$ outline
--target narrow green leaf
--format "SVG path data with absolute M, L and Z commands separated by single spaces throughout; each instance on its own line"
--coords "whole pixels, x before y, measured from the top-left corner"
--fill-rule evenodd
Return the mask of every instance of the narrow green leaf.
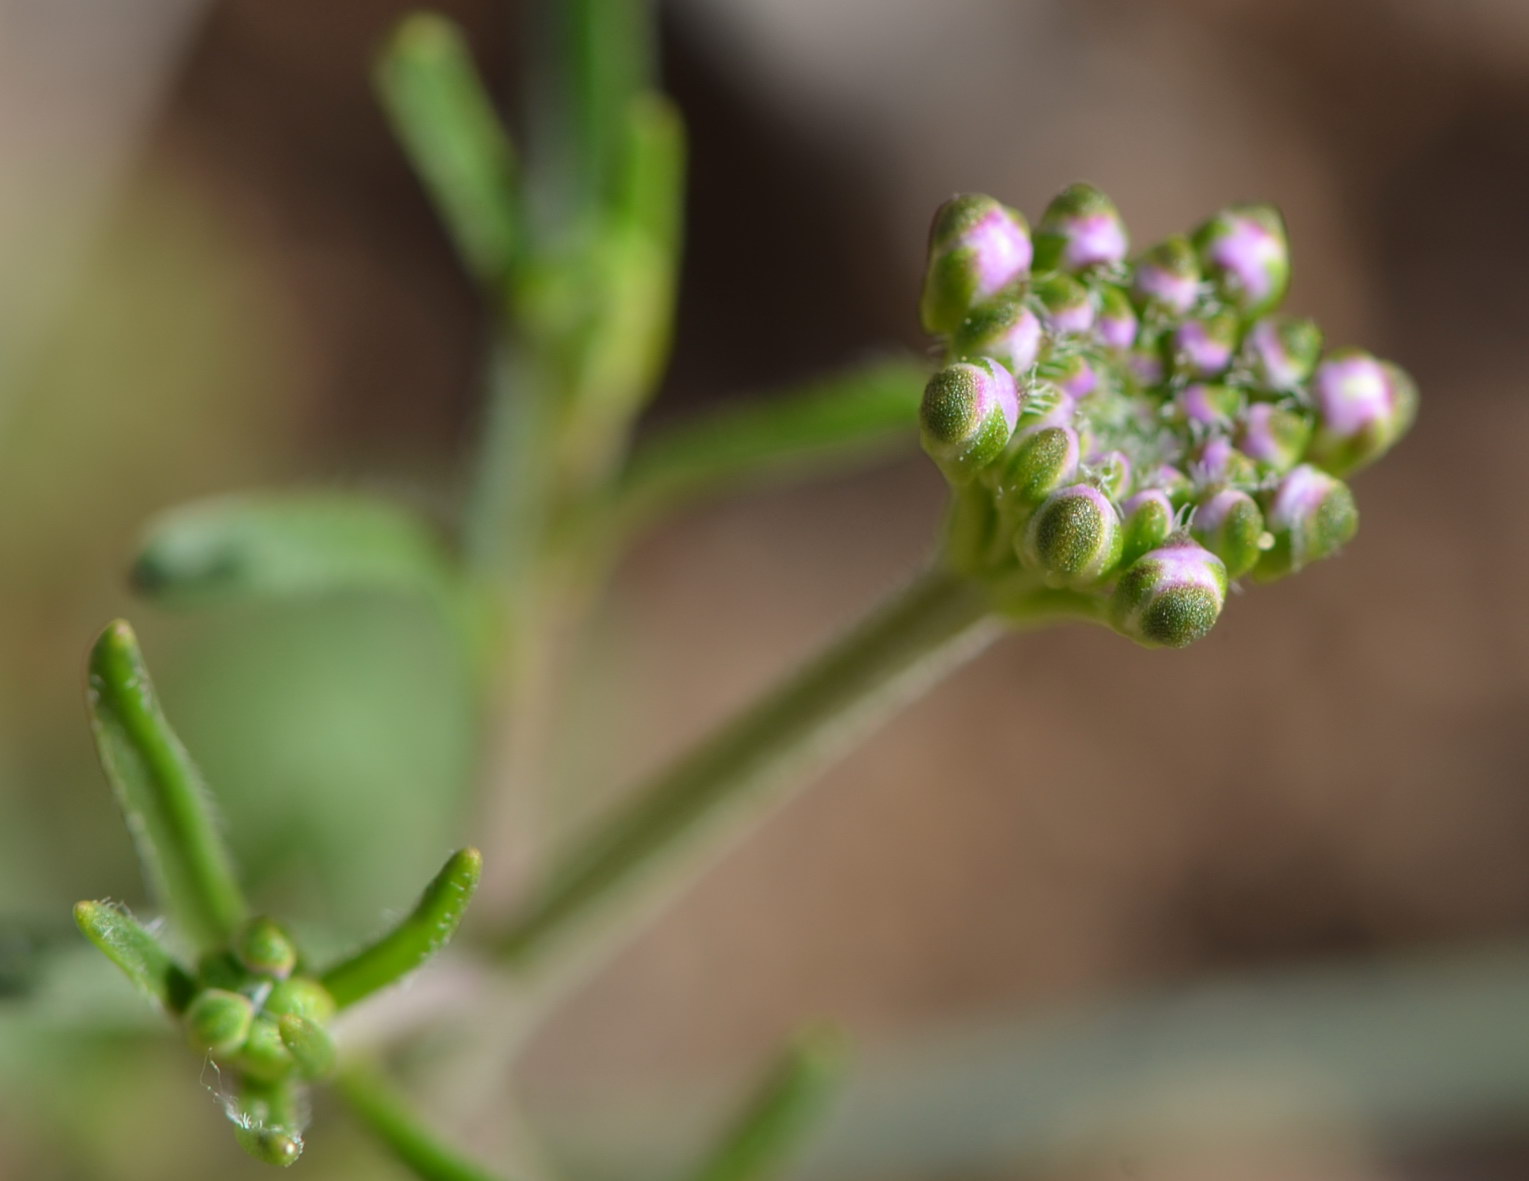
M 350 1068 L 337 1079 L 337 1089 L 357 1119 L 391 1151 L 395 1157 L 423 1181 L 499 1181 L 494 1175 L 445 1146 L 417 1118 L 380 1078 L 371 1073 Z
M 915 445 L 917 414 L 928 367 L 906 359 L 876 363 L 788 392 L 734 404 L 661 430 L 638 446 L 618 484 L 616 511 L 625 527 L 634 528 L 687 501 L 768 482 L 846 468 Z
M 297 1014 L 286 1014 L 280 1018 L 278 1026 L 281 1039 L 297 1064 L 300 1073 L 309 1080 L 327 1079 L 334 1071 L 337 1063 L 337 1050 L 332 1037 L 322 1026 Z
M 598 420 L 609 417 L 624 431 L 628 419 L 654 392 L 670 352 L 679 271 L 685 179 L 685 131 L 678 109 L 661 94 L 646 92 L 634 96 L 625 110 L 623 166 L 616 193 L 591 249 L 597 308 L 580 330 L 579 358 L 572 393 Z
M 195 987 L 192 977 L 174 958 L 152 933 L 123 910 L 104 902 L 82 901 L 74 907 L 75 921 L 82 933 L 114 963 L 139 990 L 160 1003 L 169 1013 L 180 1014 L 188 1004 Z
M 175 508 L 152 520 L 132 572 L 133 584 L 150 599 L 168 606 L 193 606 L 354 590 L 374 590 L 439 599 L 449 596 L 452 577 L 448 559 L 434 530 L 417 515 L 397 505 L 360 494 L 322 492 L 218 497 Z
M 467 269 L 483 284 L 497 286 L 508 276 L 515 255 L 518 226 L 515 152 L 457 25 L 440 14 L 419 12 L 401 21 L 379 58 L 375 76 L 376 89 L 396 135 L 437 208 Z
M 90 653 L 87 696 L 101 766 L 113 787 L 148 878 L 174 916 L 201 947 L 219 946 L 230 940 L 247 914 L 242 892 L 213 815 L 201 776 L 162 712 L 131 627 L 120 619 L 106 627 Z
M 383 937 L 327 971 L 321 979 L 340 1009 L 344 1008 L 393 983 L 423 964 L 451 938 L 460 922 L 481 875 L 481 853 L 469 847 L 454 854 L 427 887 L 412 913 Z
M 788 1047 L 760 1083 L 735 1120 L 697 1170 L 690 1175 L 691 1181 L 763 1181 L 780 1171 L 816 1125 L 842 1074 L 843 1039 L 836 1031 L 819 1029 L 802 1032 Z

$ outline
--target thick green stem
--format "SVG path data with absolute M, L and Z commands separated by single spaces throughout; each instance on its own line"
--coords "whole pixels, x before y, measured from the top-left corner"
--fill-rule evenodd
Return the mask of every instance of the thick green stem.
M 981 648 L 996 631 L 989 620 L 989 600 L 985 590 L 939 566 L 920 576 L 844 638 L 704 744 L 643 787 L 557 864 L 505 935 L 500 949 L 511 962 L 525 966 L 597 918 L 606 920 L 600 930 L 630 932 L 634 924 L 613 922 L 635 909 L 649 910 L 682 883 L 694 862 L 779 796 L 769 789 L 804 781 L 929 683 Z

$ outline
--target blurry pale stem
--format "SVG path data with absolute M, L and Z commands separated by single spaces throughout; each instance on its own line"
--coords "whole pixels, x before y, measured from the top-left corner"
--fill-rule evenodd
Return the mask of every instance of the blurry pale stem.
M 87 693 L 98 752 L 151 881 L 192 938 L 205 948 L 229 941 L 247 913 L 244 898 L 215 821 L 199 773 L 162 712 L 132 630 L 124 621 L 108 625 L 91 652 Z
M 435 954 L 453 935 L 474 892 L 481 873 L 481 855 L 471 847 L 453 855 L 426 888 L 413 911 L 383 937 L 324 973 L 321 980 L 341 1009 L 403 978 Z
M 513 962 L 528 966 L 577 928 L 604 918 L 602 933 L 631 932 L 631 910 L 649 910 L 680 884 L 697 859 L 750 819 L 777 794 L 770 789 L 801 783 L 924 687 L 984 645 L 995 630 L 985 625 L 989 605 L 984 590 L 939 567 L 922 575 L 832 647 L 689 755 L 639 789 L 559 861 L 503 937 L 502 951 Z
M 765 1181 L 779 1172 L 815 1128 L 839 1080 L 842 1055 L 839 1036 L 832 1031 L 814 1030 L 798 1036 L 769 1070 L 734 1122 L 700 1166 L 689 1176 L 688 1181 Z
M 337 1090 L 356 1118 L 404 1165 L 423 1181 L 500 1181 L 494 1175 L 440 1142 L 432 1132 L 421 1124 L 407 1106 L 376 1073 L 354 1067 L 341 1072 L 336 1083 Z
M 180 1013 L 189 1001 L 195 986 L 190 975 L 163 946 L 153 934 L 124 911 L 104 902 L 81 902 L 75 906 L 74 915 L 80 929 L 129 979 L 139 990 L 157 1001 L 170 1013 Z
M 515 153 L 457 26 L 437 13 L 415 13 L 401 22 L 378 62 L 375 87 L 397 137 L 431 197 L 467 268 L 485 287 L 500 288 L 510 273 L 519 227 Z
M 561 76 L 565 86 L 570 138 L 576 154 L 573 162 L 576 188 L 587 202 L 602 203 L 608 198 L 619 164 L 621 126 L 629 99 L 649 83 L 654 73 L 650 0 L 552 0 L 553 8 L 561 14 L 562 61 Z

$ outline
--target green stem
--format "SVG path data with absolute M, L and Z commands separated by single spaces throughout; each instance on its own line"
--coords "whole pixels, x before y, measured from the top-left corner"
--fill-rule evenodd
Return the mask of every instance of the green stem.
M 421 1124 L 399 1096 L 375 1073 L 351 1067 L 337 1077 L 336 1088 L 354 1115 L 408 1168 L 424 1181 L 500 1181 L 495 1175 L 461 1156 L 440 1142 L 433 1133 Z
M 981 648 L 997 630 L 987 625 L 990 601 L 983 589 L 939 566 L 923 574 L 823 654 L 708 741 L 645 786 L 570 852 L 511 924 L 500 949 L 512 963 L 527 965 L 576 929 L 601 916 L 605 931 L 630 931 L 632 925 L 611 922 L 618 898 L 631 908 L 652 907 L 681 882 L 695 854 L 704 853 L 772 800 L 771 788 L 801 781 L 835 757 L 926 685 Z

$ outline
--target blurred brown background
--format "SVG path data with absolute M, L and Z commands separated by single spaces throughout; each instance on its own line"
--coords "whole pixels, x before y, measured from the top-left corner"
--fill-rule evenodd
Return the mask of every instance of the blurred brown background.
M 1406 1181 L 1529 1177 L 1529 979 L 1512 950 L 1529 932 L 1529 542 L 1520 487 L 1529 408 L 1522 392 L 1529 283 L 1529 5 L 1517 0 L 1244 3 L 1239 0 L 674 0 L 662 8 L 665 77 L 691 123 L 693 176 L 678 348 L 655 420 L 894 349 L 923 350 L 915 313 L 926 217 L 953 190 L 989 190 L 1034 215 L 1066 181 L 1087 177 L 1114 196 L 1141 245 L 1239 198 L 1274 201 L 1288 218 L 1297 272 L 1289 305 L 1411 370 L 1425 395 L 1418 427 L 1396 454 L 1357 482 L 1365 525 L 1343 558 L 1233 602 L 1213 636 L 1185 654 L 1140 652 L 1107 633 L 1076 630 L 1009 639 L 918 706 L 742 846 L 563 1010 L 529 1048 L 526 1100 L 555 1136 L 581 1140 L 602 1117 L 646 1147 L 643 1104 L 736 1088 L 804 1016 L 831 1016 L 850 1029 L 871 1073 L 954 1052 L 941 1041 L 1224 978 L 1282 980 L 1313 965 L 1358 964 L 1382 995 L 1409 954 L 1502 945 L 1501 1008 L 1473 1045 L 1398 1027 L 1397 1072 L 1437 1070 L 1439 1119 L 1368 1124 L 1306 1075 L 1222 1060 L 1203 1094 L 1159 1082 L 1098 1118 L 1059 1099 L 1049 1128 L 967 1127 L 967 1149 L 854 1147 L 879 1100 L 860 1096 L 861 1131 L 831 1132 L 819 1170 L 855 1160 L 878 1176 Z M 10 191 L 0 202 L 0 596 L 0 900 L 48 933 L 58 899 L 138 890 L 76 704 L 79 657 L 97 625 L 129 604 L 119 576 L 145 514 L 199 493 L 297 481 L 375 486 L 444 512 L 473 423 L 484 331 L 474 296 L 377 112 L 366 81 L 371 53 L 405 5 L 388 0 L 6 1 L 0 12 L 0 145 Z M 618 576 L 585 747 L 559 815 L 574 815 L 739 705 L 920 560 L 940 519 L 940 479 L 913 455 L 882 469 L 690 513 L 651 536 Z M 306 763 L 295 719 L 361 747 L 446 681 L 423 628 L 377 609 L 363 619 L 145 618 L 188 732 L 208 734 L 208 765 L 275 896 L 357 923 L 427 871 L 451 833 L 420 835 L 419 808 L 379 809 L 354 899 L 283 843 L 285 801 L 328 790 L 366 799 L 382 769 Z M 310 631 L 345 626 L 409 670 L 396 696 L 356 703 L 318 667 L 291 671 Z M 526 14 L 486 0 L 441 5 L 464 23 L 512 118 Z M 215 719 L 253 678 L 288 675 L 299 699 L 220 740 Z M 466 758 L 451 720 L 421 722 L 400 778 L 421 782 Z M 170 1176 L 163 1152 L 134 1167 L 78 1147 L 56 1176 Z M 1247 1135 L 1216 1135 L 1225 1104 L 1258 1112 Z M 99 1103 L 138 1076 L 128 1061 L 99 1077 Z M 59 1112 L 87 1085 L 65 1065 Z M 1453 1013 L 1444 985 L 1420 1023 Z M 1002 1110 L 1000 1071 L 977 1106 Z M 1373 1010 L 1361 987 L 1343 1013 Z M 186 1118 L 215 1124 L 193 1095 Z

